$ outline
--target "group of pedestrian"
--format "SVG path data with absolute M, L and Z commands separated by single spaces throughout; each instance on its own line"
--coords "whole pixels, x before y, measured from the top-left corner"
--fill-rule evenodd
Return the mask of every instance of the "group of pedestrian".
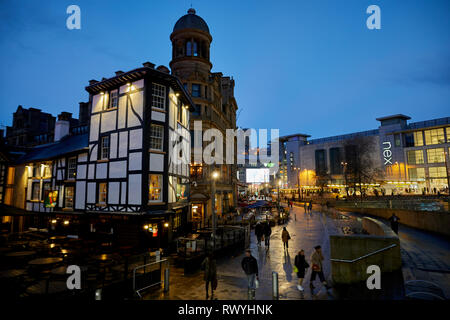
M 255 234 L 257 238 L 257 244 L 259 248 L 261 245 L 261 241 L 264 240 L 265 245 L 266 249 L 270 249 L 270 237 L 272 232 L 271 227 L 269 222 L 258 222 L 255 227 Z
M 307 213 L 312 213 L 312 200 L 308 201 L 310 202 L 305 201 L 304 204 L 304 212 Z
M 313 283 L 318 275 L 320 280 L 327 289 L 329 288 L 324 276 L 322 262 L 324 259 L 321 249 L 320 245 L 313 248 L 315 249 L 311 256 L 310 261 L 312 266 L 312 270 L 310 280 L 310 289 L 312 290 L 315 288 Z M 298 279 L 298 283 L 297 287 L 299 291 L 304 291 L 303 285 L 302 286 L 306 272 L 306 269 L 310 267 L 309 263 L 306 260 L 305 254 L 303 249 L 298 252 L 294 262 L 295 268 L 294 270 L 297 274 Z

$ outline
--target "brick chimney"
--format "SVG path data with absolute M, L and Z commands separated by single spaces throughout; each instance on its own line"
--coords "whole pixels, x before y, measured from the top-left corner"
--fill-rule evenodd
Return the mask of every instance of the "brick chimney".
M 72 117 L 72 113 L 64 112 L 62 112 L 62 113 L 58 115 L 58 119 L 55 124 L 54 137 L 54 141 L 56 142 L 60 140 L 64 137 L 70 134 L 70 120 Z

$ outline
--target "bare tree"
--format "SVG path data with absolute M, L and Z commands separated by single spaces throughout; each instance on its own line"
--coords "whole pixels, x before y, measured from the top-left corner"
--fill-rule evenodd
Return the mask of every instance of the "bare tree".
M 369 137 L 357 137 L 346 141 L 344 145 L 346 164 L 345 173 L 348 187 L 353 187 L 354 190 L 360 190 L 361 200 L 366 190 L 365 184 L 373 183 L 375 181 L 379 178 L 382 172 L 380 168 L 378 168 L 374 160 L 376 155 L 376 148 L 374 140 Z

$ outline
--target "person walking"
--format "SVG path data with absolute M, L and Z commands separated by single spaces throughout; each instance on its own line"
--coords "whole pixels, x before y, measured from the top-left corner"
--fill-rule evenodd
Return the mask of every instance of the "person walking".
M 307 213 L 308 207 L 307 208 L 307 203 L 305 200 L 304 205 L 304 212 Z
M 305 275 L 306 269 L 310 266 L 307 262 L 304 253 L 304 249 L 300 250 L 295 258 L 294 263 L 295 266 L 298 279 L 298 283 L 297 287 L 299 291 L 304 291 L 304 289 L 302 286 Z
M 312 267 L 312 269 L 310 281 L 310 287 L 312 291 L 315 288 L 313 284 L 314 280 L 318 274 L 320 280 L 324 285 L 327 289 L 329 288 L 324 276 L 323 271 L 323 267 L 322 262 L 324 259 L 320 245 L 319 245 L 314 248 L 315 250 L 312 254 L 310 260 Z
M 309 213 L 312 213 L 312 200 L 310 200 L 308 207 Z
M 248 294 L 249 300 L 253 300 L 255 299 L 256 289 L 256 281 L 259 281 L 258 272 L 258 264 L 256 258 L 254 258 L 251 254 L 251 250 L 247 249 L 246 251 L 246 255 L 243 259 L 241 263 L 242 268 L 244 271 L 247 277 L 248 289 Z
M 203 261 L 201 266 L 204 271 L 204 277 L 206 293 L 206 299 L 210 298 L 208 294 L 209 284 L 211 284 L 211 299 L 213 299 L 214 293 L 215 288 L 216 290 L 217 284 L 217 274 L 216 261 L 214 258 L 212 253 L 210 253 Z
M 398 234 L 399 220 L 400 220 L 399 217 L 396 216 L 394 212 L 393 214 L 389 219 L 391 225 L 391 229 L 397 234 Z
M 283 227 L 282 236 L 282 238 L 284 250 L 287 250 L 288 248 L 288 242 L 291 238 L 289 233 L 286 228 L 287 227 Z
M 255 227 L 255 234 L 257 238 L 257 243 L 258 247 L 261 246 L 261 242 L 264 230 L 263 231 L 263 226 L 261 222 L 258 222 Z
M 268 220 L 264 225 L 263 227 L 265 242 L 266 249 L 269 249 L 270 247 L 270 237 L 272 232 L 271 228 L 270 223 Z

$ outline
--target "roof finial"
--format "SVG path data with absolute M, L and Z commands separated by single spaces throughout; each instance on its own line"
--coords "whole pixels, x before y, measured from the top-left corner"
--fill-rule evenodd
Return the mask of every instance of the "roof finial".
M 187 12 L 189 13 L 187 14 L 196 14 L 196 13 L 195 9 L 191 7 Z

